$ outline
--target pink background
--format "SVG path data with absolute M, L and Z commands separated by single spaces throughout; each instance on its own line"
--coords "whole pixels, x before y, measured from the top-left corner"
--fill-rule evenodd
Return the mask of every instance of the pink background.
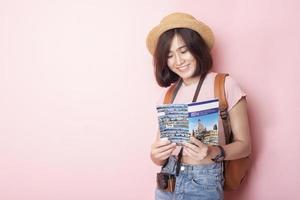
M 232 200 L 300 199 L 300 164 L 299 157 L 300 135 L 297 126 L 300 111 L 299 102 L 300 25 L 299 0 L 258 0 L 246 1 L 224 0 L 215 1 L 193 0 L 152 1 L 142 0 L 114 1 L 75 0 L 46 1 L 30 0 L 24 1 L 0 0 L 0 182 L 0 200 L 73 200 L 120 199 L 131 200 L 135 199 L 152 200 L 155 183 L 155 173 L 160 169 L 149 160 L 150 146 L 154 139 L 157 126 L 154 106 L 162 91 L 154 81 L 151 57 L 146 50 L 145 39 L 148 32 L 162 17 L 171 12 L 180 11 L 188 12 L 208 23 L 214 31 L 216 38 L 216 45 L 212 52 L 215 60 L 215 70 L 222 72 L 228 72 L 237 80 L 248 95 L 249 111 L 253 142 L 253 165 L 247 181 L 238 193 L 227 194 Z

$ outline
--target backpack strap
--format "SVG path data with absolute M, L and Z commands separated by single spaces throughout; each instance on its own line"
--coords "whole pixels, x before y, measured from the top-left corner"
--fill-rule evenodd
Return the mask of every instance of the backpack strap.
M 163 103 L 165 104 L 169 104 L 171 102 L 172 98 L 175 88 L 175 84 L 171 85 L 169 89 L 167 91 L 165 95 Z
M 167 91 L 165 95 L 163 103 L 166 104 L 171 104 L 173 102 L 176 95 L 181 85 L 183 80 L 181 78 L 180 80 L 170 86 L 170 87 Z
M 214 87 L 214 92 L 215 98 L 218 98 L 219 100 L 220 117 L 221 117 L 224 129 L 226 144 L 232 142 L 233 136 L 231 130 L 230 122 L 228 112 L 228 104 L 226 99 L 225 86 L 225 82 L 226 76 L 230 75 L 228 74 L 226 74 L 218 73 L 215 78 Z

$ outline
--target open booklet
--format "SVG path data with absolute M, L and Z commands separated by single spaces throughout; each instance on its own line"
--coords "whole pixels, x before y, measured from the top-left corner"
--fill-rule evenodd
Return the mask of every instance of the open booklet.
M 171 142 L 174 142 L 180 145 L 183 141 L 189 141 L 192 134 L 201 141 L 206 144 L 214 145 L 218 145 L 218 125 L 219 107 L 219 103 L 218 99 L 208 100 L 209 101 L 198 102 L 187 104 L 165 104 L 157 106 L 158 117 L 160 133 L 160 137 L 163 138 L 167 137 Z

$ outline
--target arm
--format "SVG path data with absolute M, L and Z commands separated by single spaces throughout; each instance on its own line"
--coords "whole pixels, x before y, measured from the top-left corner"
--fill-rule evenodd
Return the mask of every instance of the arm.
M 245 98 L 242 98 L 229 112 L 231 127 L 234 139 L 234 142 L 224 146 L 225 154 L 226 155 L 225 160 L 232 160 L 242 158 L 248 156 L 251 152 L 251 142 L 249 126 L 248 122 L 247 107 L 247 103 Z M 208 152 L 209 150 L 209 155 L 212 159 L 214 157 L 218 154 L 219 150 L 217 147 L 214 147 L 210 146 Z

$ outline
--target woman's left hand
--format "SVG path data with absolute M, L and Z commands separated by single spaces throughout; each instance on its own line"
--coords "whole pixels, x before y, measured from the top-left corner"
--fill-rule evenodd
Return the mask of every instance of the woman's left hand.
M 190 139 L 190 143 L 188 142 L 184 142 L 183 145 L 184 145 L 183 152 L 185 154 L 192 158 L 193 160 L 200 161 L 205 158 L 208 154 L 208 145 L 207 145 L 203 143 L 199 140 L 197 139 L 193 136 L 191 136 Z

